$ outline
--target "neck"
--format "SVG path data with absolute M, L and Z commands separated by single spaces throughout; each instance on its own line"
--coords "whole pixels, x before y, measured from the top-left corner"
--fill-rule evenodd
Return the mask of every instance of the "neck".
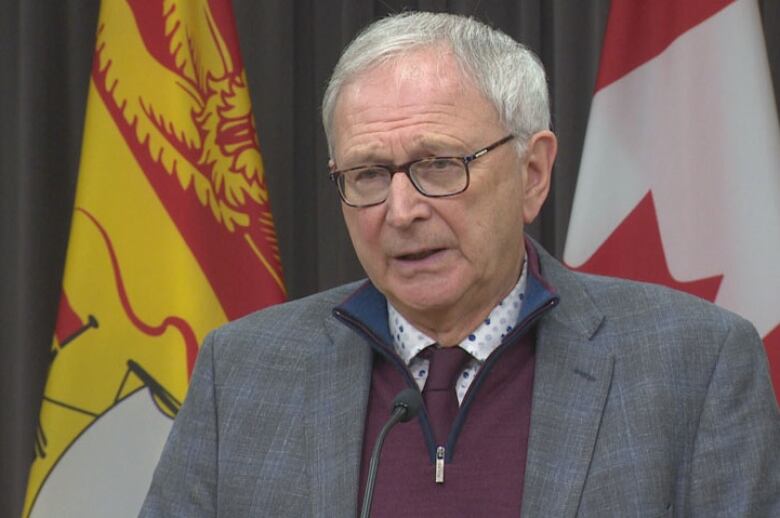
M 436 341 L 440 346 L 449 347 L 458 345 L 477 329 L 499 303 L 515 288 L 522 271 L 522 267 L 513 278 L 514 282 L 507 282 L 503 289 L 488 299 L 486 303 L 478 304 L 465 297 L 459 301 L 459 304 L 442 309 L 440 308 L 423 311 L 393 302 L 393 306 L 417 329 Z
M 451 347 L 459 344 L 487 318 L 494 306 L 491 306 L 478 313 L 475 313 L 468 318 L 462 318 L 455 316 L 448 318 L 438 318 L 422 320 L 418 322 L 412 318 L 406 317 L 413 325 L 435 340 L 441 347 Z

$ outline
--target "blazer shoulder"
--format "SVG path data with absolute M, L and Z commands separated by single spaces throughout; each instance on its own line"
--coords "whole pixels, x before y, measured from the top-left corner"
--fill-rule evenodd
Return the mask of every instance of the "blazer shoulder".
M 294 300 L 285 302 L 262 309 L 220 327 L 218 331 L 229 333 L 260 329 L 266 325 L 281 326 L 290 326 L 294 327 L 304 321 L 321 320 L 329 316 L 335 306 L 342 302 L 365 281 L 361 280 L 316 293 Z
M 750 325 L 744 318 L 703 298 L 662 285 L 583 273 L 572 273 L 579 278 L 594 301 L 606 314 L 628 318 L 632 316 L 651 316 L 665 320 L 689 320 L 693 323 L 702 323 L 719 326 Z
M 357 281 L 298 299 L 276 305 L 260 310 L 221 326 L 209 333 L 206 342 L 213 351 L 215 362 L 221 359 L 234 360 L 246 360 L 260 356 L 273 359 L 278 364 L 286 359 L 297 363 L 306 355 L 311 353 L 327 336 L 325 325 L 326 320 L 331 319 L 333 308 L 355 291 L 363 281 Z
M 556 319 L 591 334 L 598 330 L 598 335 L 641 333 L 679 334 L 686 335 L 687 330 L 703 339 L 702 331 L 712 339 L 712 332 L 720 336 L 734 329 L 742 331 L 755 329 L 748 321 L 736 314 L 699 297 L 660 285 L 574 271 L 543 251 L 540 255 L 543 273 L 561 297 Z
M 605 316 L 599 335 L 613 343 L 629 343 L 648 346 L 653 343 L 662 350 L 675 350 L 679 353 L 701 355 L 716 358 L 727 340 L 736 340 L 743 343 L 748 349 L 762 350 L 760 337 L 752 323 L 740 316 L 699 297 L 660 285 L 587 274 L 575 273 L 594 303 Z
M 744 331 L 755 330 L 747 320 L 702 298 L 661 285 L 578 272 L 563 264 L 540 248 L 539 253 L 543 275 L 559 293 L 560 303 L 552 319 L 591 336 L 633 333 L 685 334 L 688 330 L 695 334 L 702 331 L 712 339 L 711 332 L 721 336 L 733 329 Z

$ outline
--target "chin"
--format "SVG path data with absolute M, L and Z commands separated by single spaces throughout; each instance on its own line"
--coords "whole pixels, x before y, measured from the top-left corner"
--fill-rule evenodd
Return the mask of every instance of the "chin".
M 453 289 L 454 287 L 451 283 L 443 286 L 432 286 L 427 283 L 419 283 L 416 285 L 393 291 L 392 297 L 398 301 L 404 306 L 416 311 L 424 312 L 442 310 L 452 307 L 460 300 L 463 294 L 463 290 Z

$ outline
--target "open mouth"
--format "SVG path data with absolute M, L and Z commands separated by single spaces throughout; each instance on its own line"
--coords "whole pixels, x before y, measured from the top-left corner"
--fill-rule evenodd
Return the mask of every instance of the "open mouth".
M 425 250 L 409 254 L 401 255 L 396 258 L 403 261 L 416 261 L 423 260 L 445 249 L 442 248 L 435 249 Z

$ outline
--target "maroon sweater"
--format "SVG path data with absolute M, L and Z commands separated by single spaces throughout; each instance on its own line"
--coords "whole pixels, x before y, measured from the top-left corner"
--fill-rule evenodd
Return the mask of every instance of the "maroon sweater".
M 467 393 L 445 445 L 434 445 L 424 408 L 419 419 L 395 426 L 386 439 L 377 476 L 371 517 L 493 516 L 516 516 L 520 513 L 530 418 L 534 357 L 534 348 L 531 340 L 522 337 L 497 349 L 481 370 Z M 379 431 L 389 415 L 395 395 L 409 384 L 394 362 L 377 355 L 374 365 L 365 430 L 359 494 L 362 499 L 371 449 Z M 435 453 L 438 446 L 445 446 L 444 483 L 435 483 Z
M 373 499 L 371 517 L 491 516 L 519 516 L 521 508 L 531 410 L 535 341 L 534 324 L 542 314 L 557 304 L 555 293 L 540 276 L 537 256 L 528 242 L 529 275 L 526 295 L 518 324 L 486 361 L 467 391 L 445 445 L 435 444 L 424 406 L 417 419 L 397 425 L 387 436 L 382 452 Z M 404 388 L 417 386 L 404 363 L 394 351 L 386 320 L 387 311 L 385 299 L 370 283 L 366 284 L 333 312 L 338 318 L 366 337 L 375 354 L 365 427 L 357 512 L 361 506 L 371 451 L 379 431 L 389 417 L 394 397 Z M 444 447 L 444 483 L 435 483 L 436 452 L 439 447 Z

